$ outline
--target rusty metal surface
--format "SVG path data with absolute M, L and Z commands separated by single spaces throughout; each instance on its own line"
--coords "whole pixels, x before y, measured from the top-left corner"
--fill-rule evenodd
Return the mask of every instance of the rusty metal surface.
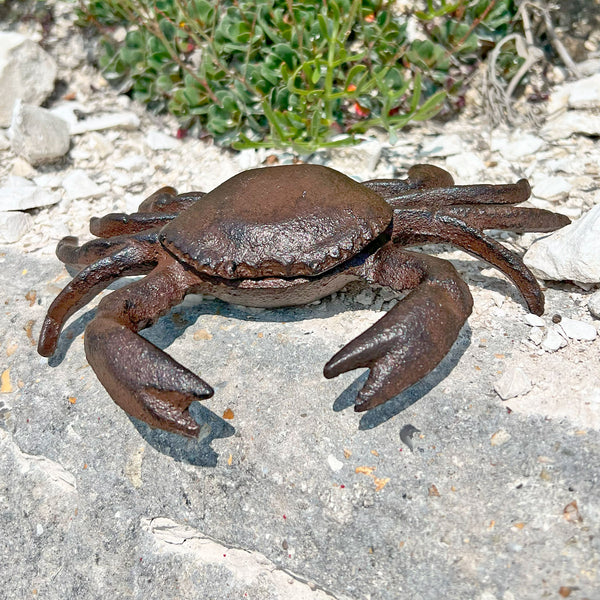
M 79 247 L 75 238 L 64 238 L 56 249 L 58 258 L 68 264 L 84 266 L 51 304 L 39 337 L 38 353 L 48 357 L 54 353 L 62 327 L 68 318 L 116 279 L 129 275 L 146 276 L 104 297 L 86 330 L 85 345 L 87 360 L 115 402 L 133 416 L 154 427 L 192 437 L 198 435 L 198 426 L 188 412 L 191 402 L 211 397 L 212 387 L 139 334 L 190 293 L 207 293 L 226 301 L 249 306 L 273 307 L 307 304 L 343 288 L 349 282 L 360 279 L 407 293 L 386 315 L 339 351 L 323 368 L 327 379 L 359 367 L 369 367 L 369 376 L 356 398 L 355 410 L 364 411 L 387 401 L 429 374 L 448 353 L 473 307 L 470 291 L 449 262 L 403 249 L 421 242 L 449 242 L 497 266 L 516 284 L 532 313 L 543 313 L 543 296 L 538 284 L 520 258 L 481 231 L 487 227 L 525 231 L 549 231 L 567 225 L 567 218 L 547 211 L 510 206 L 526 199 L 531 191 L 525 179 L 513 184 L 455 186 L 449 174 L 436 166 L 415 165 L 406 180 L 373 180 L 362 185 L 332 169 L 310 164 L 250 170 L 234 177 L 209 193 L 195 192 L 177 195 L 173 188 L 162 188 L 144 201 L 134 215 L 109 215 L 92 221 L 92 230 L 100 237 Z

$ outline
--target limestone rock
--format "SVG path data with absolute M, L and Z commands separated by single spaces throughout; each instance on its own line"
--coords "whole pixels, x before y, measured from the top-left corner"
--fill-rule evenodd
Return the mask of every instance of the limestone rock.
M 567 341 L 561 333 L 556 326 L 554 326 L 549 328 L 544 339 L 541 344 L 543 349 L 548 352 L 554 352 L 563 347 L 567 345 Z
M 420 153 L 421 156 L 434 157 L 445 157 L 460 154 L 464 151 L 464 143 L 458 134 L 443 134 L 427 140 L 424 143 Z
M 502 376 L 501 378 L 494 383 L 494 389 L 503 400 L 507 400 L 514 397 L 526 394 L 532 389 L 532 383 L 530 378 L 521 368 L 515 367 L 509 367 Z
M 69 130 L 67 123 L 46 109 L 18 101 L 15 106 L 11 126 L 11 146 L 13 151 L 27 160 L 30 164 L 34 165 L 51 162 L 62 157 L 68 152 L 70 144 Z
M 568 103 L 569 107 L 577 109 L 594 109 L 600 107 L 600 72 L 589 77 L 583 78 L 577 81 L 565 84 L 564 88 L 568 94 Z
M 83 170 L 73 170 L 65 178 L 62 183 L 65 193 L 67 199 L 76 199 L 89 198 L 101 195 L 104 191 L 104 189 L 93 181 Z
M 475 180 L 482 176 L 482 174 L 485 170 L 485 163 L 479 156 L 473 152 L 464 152 L 460 154 L 451 156 L 446 159 L 446 163 L 450 170 L 456 173 L 457 177 L 457 180 L 466 181 Z
M 13 176 L 8 178 L 7 185 L 0 187 L 0 211 L 26 210 L 51 205 L 57 203 L 60 199 L 59 194 L 54 194 L 39 186 L 29 180 L 22 177 Z
M 572 187 L 570 183 L 563 176 L 554 176 L 545 178 L 534 186 L 532 192 L 536 197 L 551 201 L 559 201 L 567 198 Z
M 568 111 L 549 121 L 542 127 L 540 134 L 545 140 L 552 141 L 567 138 L 576 133 L 580 133 L 586 135 L 595 137 L 600 135 L 600 115 L 579 111 Z
M 16 211 L 12 212 L 0 212 L 0 243 L 13 243 L 17 241 L 31 228 L 32 222 L 32 217 L 28 214 L 23 212 Z
M 590 297 L 588 301 L 588 308 L 590 312 L 595 318 L 600 319 L 600 290 L 594 293 Z
M 181 141 L 156 129 L 151 129 L 144 138 L 144 141 L 151 150 L 170 150 L 175 149 L 181 146 Z
M 597 334 L 596 328 L 590 323 L 565 317 L 563 317 L 560 323 L 560 326 L 567 337 L 571 339 L 592 341 L 596 338 Z
M 576 221 L 551 235 L 540 239 L 533 244 L 524 256 L 524 262 L 534 273 L 539 278 L 550 280 L 567 280 L 591 284 L 600 282 L 600 204 L 598 204 Z
M 20 99 L 24 102 L 34 105 L 40 105 L 54 89 L 54 81 L 56 77 L 57 67 L 53 58 L 42 49 L 39 45 L 16 32 L 0 32 L 0 88 L 2 92 L 0 96 L 0 126 L 5 127 L 10 125 L 15 102 Z

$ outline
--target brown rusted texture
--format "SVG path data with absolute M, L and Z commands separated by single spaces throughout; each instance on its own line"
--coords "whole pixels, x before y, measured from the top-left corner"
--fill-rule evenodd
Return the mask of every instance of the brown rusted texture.
M 75 237 L 64 238 L 57 247 L 57 256 L 63 263 L 81 266 L 81 270 L 51 304 L 41 331 L 37 350 L 45 357 L 54 353 L 62 327 L 68 318 L 117 278 L 132 275 L 146 276 L 104 297 L 85 332 L 85 355 L 97 376 L 116 403 L 129 414 L 155 427 L 194 438 L 200 429 L 187 410 L 192 401 L 209 398 L 213 393 L 211 386 L 138 334 L 190 293 L 207 293 L 226 301 L 249 306 L 274 307 L 305 304 L 329 295 L 355 279 L 410 292 L 376 323 L 340 350 L 323 368 L 327 379 L 360 367 L 369 367 L 369 376 L 357 396 L 355 410 L 364 412 L 390 399 L 429 374 L 449 351 L 473 308 L 470 291 L 450 262 L 404 249 L 408 246 L 432 242 L 449 242 L 499 268 L 515 283 L 532 313 L 543 313 L 543 296 L 537 282 L 518 256 L 482 232 L 487 228 L 523 231 L 551 231 L 567 224 L 568 218 L 548 211 L 513 206 L 527 199 L 531 191 L 525 179 L 513 184 L 455 186 L 450 173 L 430 165 L 416 165 L 409 170 L 407 179 L 369 181 L 361 184 L 332 169 L 314 165 L 293 165 L 251 170 L 237 175 L 209 193 L 193 192 L 178 195 L 172 187 L 162 188 L 147 198 L 133 215 L 113 214 L 91 220 L 90 228 L 98 238 L 79 246 Z

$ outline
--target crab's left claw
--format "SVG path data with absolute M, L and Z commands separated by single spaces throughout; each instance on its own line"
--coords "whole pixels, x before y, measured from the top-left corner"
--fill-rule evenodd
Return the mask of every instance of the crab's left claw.
M 449 262 L 433 257 L 406 252 L 388 243 L 363 266 L 363 275 L 368 281 L 391 287 L 397 290 L 414 288 L 407 296 L 396 304 L 385 316 L 339 351 L 324 367 L 324 377 L 331 378 L 344 372 L 361 367 L 368 367 L 370 371 L 367 381 L 357 395 L 355 407 L 356 412 L 368 410 L 387 401 L 415 383 L 436 367 L 451 348 L 472 309 L 472 298 L 467 286 Z

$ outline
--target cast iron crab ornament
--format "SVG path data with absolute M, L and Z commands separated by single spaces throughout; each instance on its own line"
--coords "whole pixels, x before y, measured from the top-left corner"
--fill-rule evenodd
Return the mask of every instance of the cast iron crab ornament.
M 496 266 L 514 282 L 532 313 L 543 313 L 543 295 L 537 282 L 520 258 L 481 231 L 488 229 L 550 232 L 569 223 L 566 217 L 545 210 L 512 206 L 529 198 L 530 184 L 523 179 L 514 184 L 457 186 L 448 172 L 430 165 L 413 165 L 406 180 L 373 180 L 360 183 L 332 169 L 314 165 L 291 165 L 248 170 L 233 177 L 209 193 L 193 192 L 178 195 L 172 187 L 162 188 L 143 201 L 136 214 L 112 214 L 91 220 L 90 231 L 99 238 L 79 246 L 75 237 L 64 238 L 57 247 L 57 256 L 62 262 L 83 267 L 51 304 L 41 330 L 38 351 L 43 356 L 53 355 L 64 322 L 118 277 L 146 275 L 104 297 L 85 331 L 85 352 L 90 365 L 114 401 L 128 413 L 153 427 L 193 437 L 200 429 L 187 410 L 192 401 L 209 398 L 214 392 L 208 384 L 137 333 L 150 325 L 190 293 L 207 293 L 228 302 L 257 307 L 280 307 L 310 303 L 341 289 L 355 279 L 410 292 L 376 323 L 340 350 L 323 368 L 327 379 L 363 366 L 371 371 L 356 400 L 355 411 L 366 411 L 394 397 L 429 373 L 450 350 L 472 308 L 472 296 L 450 261 L 406 250 L 406 246 L 431 242 L 449 242 Z

